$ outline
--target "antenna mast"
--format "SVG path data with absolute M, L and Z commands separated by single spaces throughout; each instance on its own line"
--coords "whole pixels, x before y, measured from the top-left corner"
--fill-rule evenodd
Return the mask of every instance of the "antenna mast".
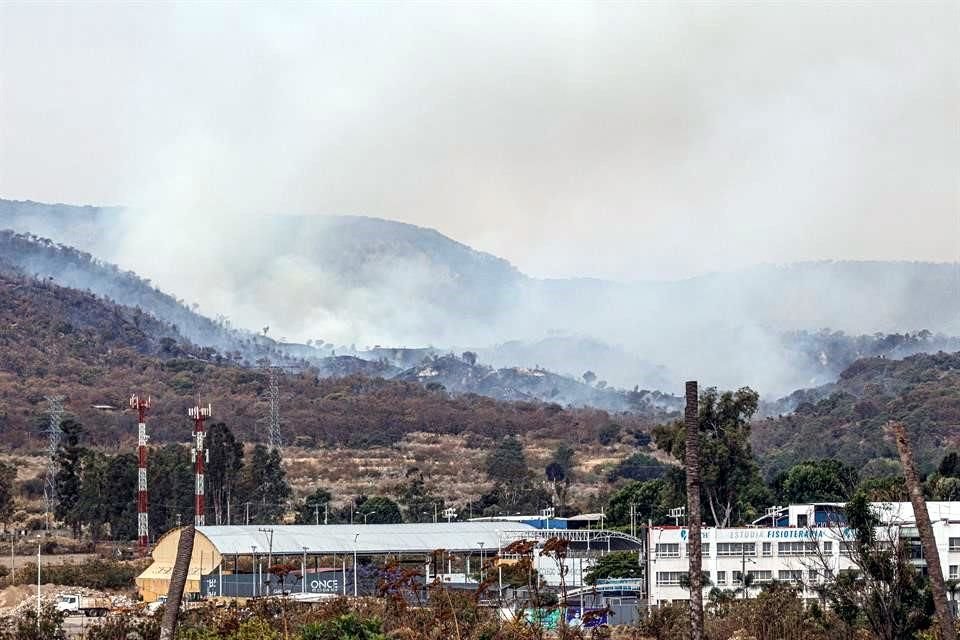
M 138 411 L 138 489 L 137 500 L 138 522 L 138 544 L 141 551 L 145 551 L 149 543 L 147 465 L 147 448 L 148 436 L 146 432 L 145 416 L 152 403 L 149 396 L 145 399 L 135 394 L 130 397 L 129 403 L 130 407 Z
M 62 434 L 61 423 L 64 411 L 63 404 L 64 396 L 60 395 L 45 396 L 49 404 L 49 420 L 46 432 L 48 436 L 47 455 L 47 464 L 44 488 L 44 499 L 46 515 L 46 526 L 49 531 L 50 515 L 53 511 L 57 497 L 56 484 L 56 476 L 59 469 L 56 459 Z
M 210 404 L 205 407 L 200 406 L 198 397 L 198 402 L 196 406 L 188 410 L 188 415 L 194 419 L 193 445 L 192 456 L 195 466 L 195 526 L 204 526 L 205 503 L 204 482 L 205 462 L 209 462 L 209 454 L 205 447 L 204 419 L 212 415 L 212 410 Z

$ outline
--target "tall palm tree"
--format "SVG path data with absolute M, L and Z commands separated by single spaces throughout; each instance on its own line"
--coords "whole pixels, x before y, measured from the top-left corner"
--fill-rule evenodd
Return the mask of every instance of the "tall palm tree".
M 195 530 L 194 524 L 181 529 L 175 562 L 171 575 L 163 619 L 161 623 L 160 640 L 173 640 L 176 634 L 180 609 L 194 544 Z
M 916 524 L 927 565 L 928 574 L 942 640 L 957 640 L 952 611 L 948 602 L 941 564 L 932 527 L 915 464 L 913 451 L 904 424 L 898 422 L 892 424 L 906 484 L 909 492 Z

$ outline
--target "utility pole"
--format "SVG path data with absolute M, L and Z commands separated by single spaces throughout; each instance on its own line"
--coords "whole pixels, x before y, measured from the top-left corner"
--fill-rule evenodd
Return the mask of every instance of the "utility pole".
M 272 549 L 274 529 L 269 527 L 267 528 L 259 528 L 258 531 L 265 534 L 268 540 L 268 565 L 267 569 L 268 575 L 268 595 L 272 594 L 272 581 L 270 578 L 270 570 L 272 566 Z
M 684 420 L 686 435 L 686 449 L 685 454 L 688 513 L 689 545 L 688 562 L 690 593 L 689 607 L 690 611 L 690 640 L 702 640 L 704 631 L 703 610 L 703 591 L 700 493 L 701 487 L 699 449 L 698 392 L 698 381 L 687 381 L 686 386 L 686 402 Z
M 916 468 L 912 449 L 904 424 L 898 422 L 890 424 L 894 433 L 907 487 L 910 495 L 914 516 L 927 566 L 931 589 L 939 623 L 941 640 L 957 640 L 956 632 L 951 609 L 947 597 L 940 559 L 932 526 Z
M 45 518 L 45 525 L 48 532 L 50 528 L 50 519 L 57 499 L 56 482 L 56 476 L 59 469 L 57 461 L 57 455 L 62 434 L 61 425 L 62 417 L 64 412 L 63 401 L 65 397 L 61 395 L 53 395 L 44 397 L 49 404 L 48 412 L 49 416 L 47 431 L 48 438 L 47 455 L 47 465 L 44 488 Z
M 41 621 L 41 538 L 38 534 L 37 539 L 37 586 L 36 605 L 37 609 L 36 613 L 37 617 L 37 628 L 39 632 Z
M 145 399 L 135 394 L 130 397 L 129 403 L 130 407 L 138 411 L 138 492 L 137 496 L 138 524 L 138 543 L 141 553 L 145 552 L 149 544 L 148 507 L 147 464 L 147 446 L 148 436 L 146 430 L 145 416 L 152 403 L 149 396 Z
M 194 419 L 193 448 L 192 455 L 195 466 L 195 517 L 194 526 L 204 526 L 205 522 L 205 466 L 205 462 L 209 462 L 209 452 L 205 448 L 205 438 L 204 419 L 212 415 L 212 410 L 209 404 L 205 407 L 200 406 L 198 397 L 198 404 L 188 410 L 188 415 Z

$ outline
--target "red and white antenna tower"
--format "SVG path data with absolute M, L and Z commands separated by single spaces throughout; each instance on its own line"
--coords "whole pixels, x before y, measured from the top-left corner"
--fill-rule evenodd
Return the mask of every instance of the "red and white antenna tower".
M 145 550 L 149 544 L 148 509 L 147 460 L 147 448 L 148 436 L 146 432 L 145 416 L 152 403 L 149 396 L 145 399 L 135 394 L 129 400 L 130 407 L 138 411 L 138 495 L 137 500 L 138 522 L 138 542 L 141 550 Z
M 195 526 L 204 526 L 205 505 L 204 484 L 205 462 L 209 462 L 209 454 L 205 447 L 204 419 L 212 415 L 212 410 L 210 404 L 205 407 L 200 406 L 199 399 L 196 406 L 188 410 L 189 416 L 194 419 L 195 426 L 193 435 L 194 441 L 192 456 L 195 466 Z

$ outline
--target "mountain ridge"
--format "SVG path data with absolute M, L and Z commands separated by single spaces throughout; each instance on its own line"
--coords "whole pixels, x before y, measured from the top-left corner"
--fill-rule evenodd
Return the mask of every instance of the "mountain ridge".
M 680 280 L 617 282 L 588 278 L 543 280 L 529 277 L 508 262 L 425 227 L 370 217 L 269 216 L 255 221 L 239 219 L 218 232 L 229 234 L 198 256 L 189 244 L 182 254 L 148 252 L 147 257 L 127 249 L 112 255 L 143 234 L 133 233 L 122 209 L 53 207 L 0 200 L 0 225 L 43 234 L 70 245 L 68 235 L 77 238 L 81 249 L 161 282 L 177 282 L 176 291 L 186 299 L 200 299 L 239 327 L 269 327 L 272 336 L 292 336 L 293 341 L 351 345 L 351 353 L 365 350 L 352 345 L 434 346 L 442 352 L 458 346 L 479 352 L 514 341 L 535 344 L 553 335 L 577 336 L 616 346 L 621 353 L 611 358 L 608 369 L 593 360 L 595 349 L 563 349 L 564 371 L 576 376 L 590 368 L 613 386 L 674 389 L 692 373 L 719 386 L 747 385 L 778 396 L 821 383 L 838 370 L 799 360 L 783 347 L 782 333 L 828 327 L 854 335 L 925 330 L 960 335 L 960 269 L 952 263 L 865 261 L 814 261 L 781 265 L 758 265 L 729 273 L 714 273 Z M 96 209 L 110 224 L 64 225 L 72 213 L 88 219 Z M 150 231 L 164 233 L 163 220 L 151 219 Z M 559 359 L 562 351 L 542 351 L 542 360 Z M 536 355 L 532 361 L 509 363 L 529 367 L 542 363 Z

